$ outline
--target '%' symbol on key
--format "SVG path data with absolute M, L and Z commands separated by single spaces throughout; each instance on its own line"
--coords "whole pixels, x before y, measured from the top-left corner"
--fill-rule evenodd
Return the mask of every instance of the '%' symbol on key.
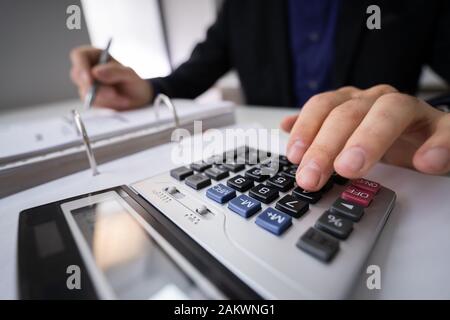
M 337 227 L 341 227 L 342 225 L 342 220 L 339 218 L 337 218 L 333 215 L 328 215 L 328 222 L 333 224 Z

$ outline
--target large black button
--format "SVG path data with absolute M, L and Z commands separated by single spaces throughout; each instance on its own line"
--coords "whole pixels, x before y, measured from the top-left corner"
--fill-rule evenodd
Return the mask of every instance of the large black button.
M 338 198 L 332 205 L 330 209 L 332 212 L 340 214 L 346 217 L 355 222 L 359 221 L 364 212 L 364 208 L 361 206 L 347 201 L 340 198 Z
M 202 172 L 207 169 L 211 167 L 212 165 L 212 164 L 204 162 L 205 161 L 197 161 L 199 162 L 195 162 L 190 165 L 190 168 L 196 171 L 201 172 Z
M 182 167 L 176 168 L 171 170 L 170 173 L 171 176 L 176 179 L 180 181 L 193 174 L 193 170 L 184 166 Z
M 342 239 L 346 239 L 349 235 L 353 229 L 353 223 L 345 218 L 337 214 L 327 211 L 317 220 L 317 221 L 315 226 L 319 229 L 328 233 L 338 238 Z
M 287 195 L 282 198 L 276 203 L 276 208 L 285 213 L 286 213 L 295 218 L 297 218 L 301 217 L 304 213 L 308 211 L 309 207 L 308 203 L 295 197 L 291 195 Z
M 186 185 L 187 185 L 194 189 L 198 190 L 210 185 L 211 184 L 211 180 L 207 177 L 202 174 L 199 173 L 188 177 L 185 181 Z
M 275 187 L 280 190 L 280 191 L 285 192 L 292 188 L 294 184 L 294 179 L 287 176 L 284 176 L 279 174 L 267 180 L 267 184 Z
M 276 199 L 279 195 L 279 193 L 277 189 L 273 187 L 264 185 L 263 184 L 259 184 L 251 189 L 249 192 L 249 195 L 254 198 L 266 204 L 271 202 Z
M 293 190 L 293 195 L 298 197 L 305 201 L 306 201 L 313 204 L 317 202 L 321 198 L 322 194 L 320 191 L 314 192 L 310 192 L 303 189 L 299 187 L 298 187 Z
M 270 177 L 268 176 L 270 175 L 263 174 L 262 169 L 257 167 L 254 167 L 245 172 L 245 176 L 258 182 L 262 182 Z
M 216 166 L 208 169 L 204 172 L 207 176 L 215 180 L 220 180 L 225 178 L 229 176 L 229 171 L 225 169 L 225 170 L 220 167 Z
M 246 178 L 241 175 L 236 175 L 228 180 L 227 183 L 228 186 L 238 191 L 243 192 L 247 191 L 248 190 L 252 187 L 253 187 L 254 183 L 252 179 Z
M 339 241 L 336 239 L 320 231 L 313 228 L 309 228 L 301 237 L 297 243 L 297 247 L 306 252 L 323 261 L 328 262 L 334 257 L 337 252 L 339 248 Z

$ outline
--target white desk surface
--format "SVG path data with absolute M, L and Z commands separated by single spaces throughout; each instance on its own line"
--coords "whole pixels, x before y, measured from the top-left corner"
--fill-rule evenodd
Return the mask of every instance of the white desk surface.
M 378 181 L 397 192 L 398 200 L 395 208 L 375 247 L 368 260 L 367 265 L 375 264 L 381 267 L 382 290 L 368 290 L 365 286 L 367 274 L 361 274 L 354 291 L 354 298 L 401 299 L 415 298 L 434 299 L 450 299 L 450 213 L 450 179 L 446 177 L 431 177 L 407 170 L 379 164 L 372 170 L 368 177 Z M 163 145 L 100 166 L 101 175 L 92 177 L 89 171 L 80 172 L 7 197 L 0 200 L 0 299 L 13 299 L 17 297 L 17 236 L 19 212 L 25 209 L 57 200 L 117 185 L 126 184 L 168 170 L 172 167 L 169 158 L 171 145 Z M 237 107 L 237 123 L 258 123 L 267 128 L 277 128 L 279 121 L 283 116 L 295 113 L 295 110 L 282 108 Z M 80 105 L 76 100 L 52 105 L 15 112 L 0 112 L 0 125 L 14 121 L 21 121 L 58 114 L 65 114 L 75 105 Z M 155 153 L 161 156 L 155 158 Z

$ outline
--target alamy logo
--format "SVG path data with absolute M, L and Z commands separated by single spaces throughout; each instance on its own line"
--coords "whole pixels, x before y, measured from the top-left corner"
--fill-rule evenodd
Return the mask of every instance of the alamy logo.
M 381 29 L 381 10 L 379 6 L 377 5 L 371 5 L 367 7 L 366 13 L 371 15 L 367 18 L 366 23 L 366 25 L 369 30 L 380 29 Z
M 66 12 L 68 16 L 66 20 L 66 27 L 70 30 L 80 30 L 81 28 L 81 10 L 80 6 L 76 5 L 71 5 L 67 7 Z
M 381 288 L 381 270 L 379 266 L 377 265 L 371 265 L 367 267 L 366 273 L 370 275 L 367 279 L 366 281 L 366 285 L 369 290 L 375 290 L 373 289 L 380 290 Z
M 79 266 L 75 265 L 69 265 L 66 270 L 66 274 L 70 274 L 69 275 L 66 281 L 66 285 L 69 290 L 75 290 L 73 289 L 80 290 L 81 288 L 81 270 Z

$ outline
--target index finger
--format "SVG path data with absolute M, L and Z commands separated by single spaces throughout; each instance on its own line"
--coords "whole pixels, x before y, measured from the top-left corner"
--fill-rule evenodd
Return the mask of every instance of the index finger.
M 70 58 L 72 63 L 72 77 L 75 83 L 81 86 L 85 86 L 90 85 L 92 80 L 91 71 L 90 73 L 91 68 L 98 60 L 102 50 L 94 48 L 90 46 L 81 46 L 73 49 L 70 54 Z

